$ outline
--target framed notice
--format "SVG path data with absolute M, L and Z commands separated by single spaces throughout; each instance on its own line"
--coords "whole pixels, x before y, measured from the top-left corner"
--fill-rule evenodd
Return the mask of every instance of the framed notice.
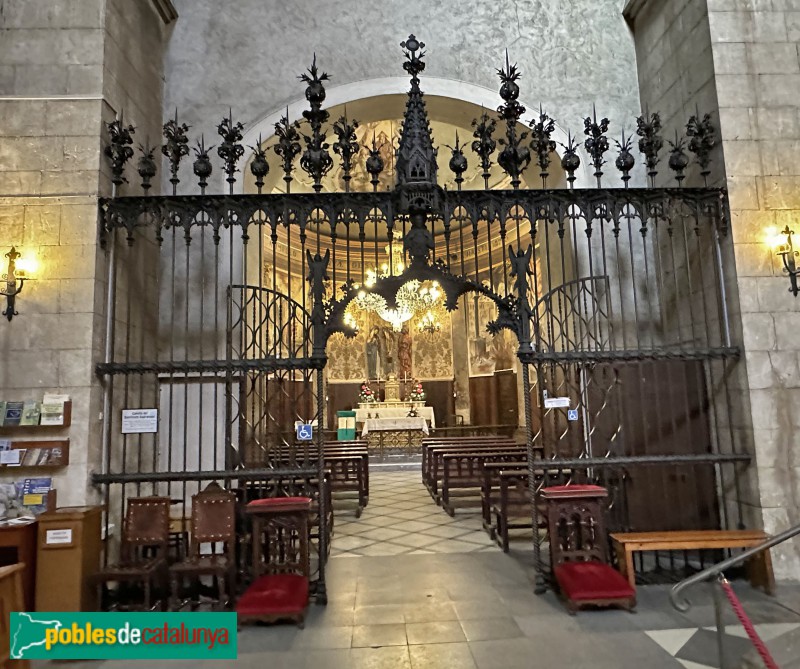
M 134 409 L 122 410 L 122 434 L 155 433 L 158 431 L 158 409 Z
M 47 530 L 46 533 L 45 543 L 48 545 L 67 544 L 71 544 L 73 539 L 72 529 L 54 529 L 52 530 Z

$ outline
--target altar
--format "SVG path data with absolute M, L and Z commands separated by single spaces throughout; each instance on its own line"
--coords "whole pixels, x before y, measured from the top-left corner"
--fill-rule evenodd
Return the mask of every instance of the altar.
M 413 408 L 419 416 L 427 420 L 428 425 L 431 429 L 435 429 L 436 425 L 434 412 L 432 407 L 426 406 L 420 402 L 400 401 L 395 402 L 382 402 L 360 403 L 358 408 L 355 410 L 356 416 L 356 425 L 363 425 L 369 418 L 404 418 L 408 416 L 409 411 Z
M 421 453 L 422 439 L 429 434 L 428 422 L 423 416 L 415 417 L 399 417 L 395 418 L 385 417 L 365 419 L 361 437 L 367 440 L 368 450 L 381 458 L 385 455 L 415 455 Z

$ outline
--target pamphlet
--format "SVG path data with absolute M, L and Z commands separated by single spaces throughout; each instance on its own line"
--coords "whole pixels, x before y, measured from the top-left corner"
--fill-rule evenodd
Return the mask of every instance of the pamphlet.
M 23 426 L 32 426 L 39 425 L 39 421 L 41 413 L 41 406 L 39 402 L 33 400 L 24 402 L 21 419 L 19 424 Z
M 32 513 L 37 514 L 44 512 L 47 508 L 47 496 L 51 489 L 52 479 L 48 477 L 46 478 L 28 478 L 24 480 L 22 490 L 22 505 L 28 508 Z
M 26 449 L 9 449 L 0 451 L 0 464 L 3 464 L 11 466 L 19 466 Z
M 4 426 L 15 426 L 19 425 L 22 417 L 24 402 L 6 402 L 6 408 L 4 418 Z

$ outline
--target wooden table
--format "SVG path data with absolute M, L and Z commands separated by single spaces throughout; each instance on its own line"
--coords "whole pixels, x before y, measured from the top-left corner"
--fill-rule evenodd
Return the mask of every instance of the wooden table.
M 20 525 L 7 524 L 0 526 L 0 553 L 4 558 L 0 562 L 3 566 L 23 562 L 25 566 L 22 575 L 25 611 L 35 611 L 35 584 L 37 545 L 37 521 L 33 520 Z
M 633 562 L 633 553 L 637 551 L 720 549 L 739 548 L 748 548 L 758 545 L 770 537 L 761 530 L 696 530 L 694 531 L 674 531 L 627 533 L 611 533 L 611 537 L 622 574 L 626 576 L 631 586 L 635 588 L 635 572 Z M 768 594 L 773 594 L 775 585 L 770 553 L 766 550 L 748 560 L 748 574 L 751 584 L 755 587 L 762 586 Z

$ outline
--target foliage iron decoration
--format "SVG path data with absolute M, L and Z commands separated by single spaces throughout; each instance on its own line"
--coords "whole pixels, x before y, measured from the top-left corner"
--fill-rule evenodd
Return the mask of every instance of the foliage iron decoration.
M 645 156 L 645 163 L 650 187 L 655 187 L 655 180 L 657 173 L 657 165 L 660 160 L 659 153 L 663 146 L 663 140 L 660 134 L 662 127 L 660 116 L 658 113 L 649 113 L 646 109 L 645 113 L 637 118 L 637 134 L 640 138 L 638 144 L 639 151 Z
M 224 160 L 224 170 L 227 175 L 226 181 L 229 185 L 229 192 L 233 194 L 233 185 L 236 180 L 234 175 L 238 171 L 237 164 L 238 160 L 244 155 L 244 148 L 241 143 L 243 126 L 241 122 L 234 122 L 232 118 L 232 111 L 230 108 L 228 117 L 223 118 L 217 127 L 218 134 L 222 137 L 222 141 L 217 150 L 218 156 Z
M 484 188 L 489 189 L 489 179 L 492 162 L 491 158 L 496 148 L 497 142 L 493 139 L 493 134 L 496 128 L 496 121 L 493 119 L 484 111 L 480 117 L 472 121 L 472 125 L 475 129 L 473 135 L 475 138 L 471 145 L 472 150 L 479 156 L 481 164 L 482 174 L 484 181 Z
M 275 135 L 279 138 L 274 148 L 275 153 L 281 158 L 287 193 L 290 192 L 291 183 L 293 179 L 294 161 L 301 151 L 301 147 L 299 141 L 300 135 L 298 131 L 299 123 L 296 121 L 289 123 L 288 107 L 286 111 L 286 116 L 282 117 L 275 125 Z
M 135 128 L 131 125 L 125 126 L 123 120 L 123 115 L 121 112 L 119 117 L 113 121 L 107 124 L 110 141 L 109 145 L 105 148 L 104 153 L 109 159 L 111 165 L 112 175 L 112 183 L 117 187 L 128 180 L 123 176 L 126 162 L 133 156 L 134 152 L 131 146 L 133 142 L 131 135 L 135 134 Z
M 716 130 L 711 120 L 711 114 L 705 114 L 701 119 L 699 111 L 697 109 L 695 115 L 691 116 L 686 127 L 686 132 L 689 138 L 688 150 L 695 155 L 695 159 L 701 169 L 700 173 L 704 180 L 704 185 L 708 185 L 708 177 L 710 173 L 709 165 L 711 161 L 710 154 L 716 143 Z
M 602 166 L 605 164 L 604 155 L 609 149 L 609 144 L 608 139 L 605 134 L 608 130 L 609 126 L 609 118 L 602 118 L 598 123 L 596 109 L 593 104 L 593 112 L 592 117 L 585 118 L 584 123 L 584 134 L 588 136 L 584 143 L 585 149 L 591 157 L 598 188 L 602 186 L 601 180 L 603 175 Z
M 333 146 L 334 152 L 341 157 L 342 162 L 343 178 L 345 186 L 345 191 L 349 193 L 353 157 L 357 155 L 360 149 L 355 132 L 359 125 L 357 119 L 349 123 L 345 109 L 343 116 L 338 119 L 333 125 L 333 132 L 337 135 L 337 140 Z
M 556 150 L 556 142 L 550 137 L 555 130 L 555 121 L 545 113 L 540 104 L 538 119 L 531 122 L 532 133 L 531 150 L 536 154 L 543 188 L 546 188 L 549 166 L 551 162 L 551 153 Z
M 175 195 L 177 191 L 177 186 L 180 181 L 178 175 L 181 161 L 189 152 L 187 133 L 189 129 L 188 125 L 179 122 L 178 113 L 176 109 L 174 118 L 165 123 L 163 127 L 163 135 L 167 141 L 162 147 L 162 154 L 169 160 L 171 176 L 170 181 L 172 185 L 172 194 Z

